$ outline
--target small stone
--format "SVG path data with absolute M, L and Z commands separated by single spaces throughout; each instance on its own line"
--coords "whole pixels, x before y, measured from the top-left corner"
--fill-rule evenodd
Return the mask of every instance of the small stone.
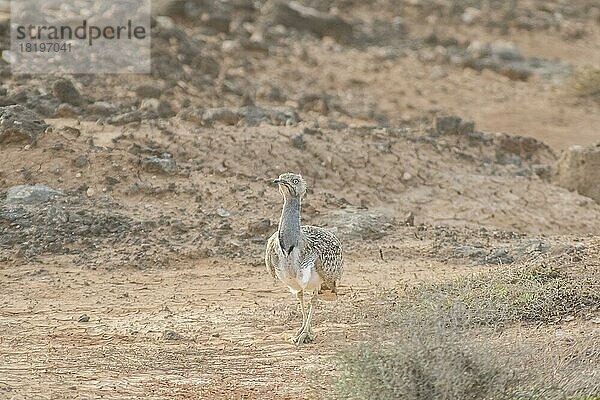
M 350 42 L 353 38 L 353 25 L 339 16 L 332 13 L 325 13 L 313 8 L 308 7 L 294 1 L 289 2 L 285 1 L 268 2 L 264 9 L 263 13 L 271 26 L 282 25 L 304 31 L 309 31 L 321 38 L 326 37 L 330 37 L 339 42 Z
M 157 99 L 161 97 L 162 91 L 160 87 L 154 85 L 148 84 L 145 84 L 138 86 L 135 90 L 137 96 L 141 98 L 153 98 Z
M 83 323 L 88 322 L 90 321 L 90 317 L 88 315 L 84 314 L 82 315 L 78 318 L 78 322 Z
M 87 108 L 87 112 L 92 115 L 97 115 L 106 117 L 114 114 L 117 112 L 117 108 L 114 104 L 106 102 L 100 101 L 90 104 Z
M 163 330 L 162 336 L 163 340 L 174 341 L 175 341 L 183 339 L 183 336 L 176 332 L 172 330 L 165 330 L 164 332 Z
M 56 81 L 53 86 L 53 92 L 55 97 L 59 99 L 63 103 L 67 103 L 71 105 L 78 106 L 83 104 L 83 99 L 81 95 L 71 80 L 62 78 Z
M 175 160 L 171 154 L 167 153 L 164 153 L 160 156 L 147 156 L 143 158 L 141 162 L 142 168 L 148 172 L 155 173 L 159 173 L 170 174 L 175 173 L 178 169 L 177 164 Z
M 77 117 L 79 113 L 77 109 L 72 105 L 67 103 L 63 103 L 58 106 L 56 113 L 56 117 L 61 118 L 73 118 Z
M 231 214 L 231 213 L 223 208 L 217 208 L 217 210 L 216 211 L 219 216 L 225 218 L 229 217 Z
M 36 185 L 22 185 L 14 186 L 8 189 L 7 192 L 5 201 L 9 203 L 30 204 L 47 202 L 63 195 L 60 191 L 56 190 L 45 185 L 38 184 Z
M 226 15 L 211 14 L 205 13 L 201 17 L 201 21 L 203 25 L 213 29 L 218 32 L 227 33 L 229 32 L 231 22 L 231 18 Z
M 205 126 L 212 126 L 215 122 L 219 122 L 228 125 L 236 125 L 242 116 L 241 116 L 239 111 L 235 109 L 225 108 L 211 108 L 204 111 L 202 115 L 202 124 Z
M 407 181 L 411 180 L 414 177 L 408 172 L 404 172 L 402 176 L 402 180 Z
M 170 105 L 167 101 L 162 100 L 162 101 L 155 98 L 149 98 L 142 100 L 140 107 L 141 110 L 153 113 L 160 117 L 166 117 L 174 115 L 174 113 Z
M 302 134 L 296 134 L 298 135 L 294 135 L 291 139 L 291 142 L 292 146 L 298 149 L 303 150 L 306 148 L 306 144 L 305 142 Z
M 48 126 L 42 118 L 36 113 L 20 105 L 10 105 L 12 106 L 0 107 L 0 143 L 7 142 L 13 142 L 28 141 L 35 144 L 40 136 L 45 132 Z
M 119 179 L 111 176 L 106 176 L 105 179 L 106 184 L 110 186 L 113 186 L 119 183 L 120 181 Z
M 445 135 L 468 134 L 474 132 L 474 123 L 471 121 L 467 121 L 458 116 L 450 115 L 452 116 L 437 116 L 434 120 L 433 126 L 435 131 L 438 135 Z
M 95 190 L 91 187 L 90 187 L 86 190 L 86 194 L 89 198 L 90 197 L 94 196 L 95 192 Z
M 85 155 L 79 155 L 74 161 L 73 159 L 73 163 L 76 167 L 81 168 L 82 168 L 88 165 L 89 164 L 89 160 L 87 156 Z

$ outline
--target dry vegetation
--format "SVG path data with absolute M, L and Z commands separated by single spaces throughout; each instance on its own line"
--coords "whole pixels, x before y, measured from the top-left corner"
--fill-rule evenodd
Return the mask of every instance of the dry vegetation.
M 544 255 L 518 266 L 470 276 L 440 284 L 423 284 L 402 293 L 388 292 L 384 303 L 390 304 L 391 296 L 395 297 L 396 306 L 378 315 L 385 325 L 375 336 L 383 341 L 375 345 L 365 345 L 356 351 L 347 351 L 339 360 L 341 373 L 335 380 L 335 392 L 330 396 L 337 399 L 496 399 L 500 400 L 533 399 L 557 400 L 564 399 L 595 399 L 600 393 L 600 367 L 595 360 L 600 356 L 600 336 L 596 330 L 589 331 L 585 328 L 569 339 L 566 346 L 553 345 L 553 340 L 544 334 L 544 325 L 577 318 L 589 321 L 600 308 L 600 263 L 597 242 L 590 242 L 591 250 L 561 249 L 559 254 Z M 511 332 L 522 328 L 536 331 L 537 341 L 515 339 Z M 590 321 L 583 326 L 594 325 Z
M 572 78 L 571 84 L 574 92 L 577 96 L 592 98 L 596 100 L 600 100 L 600 69 L 589 66 L 580 69 L 575 72 Z

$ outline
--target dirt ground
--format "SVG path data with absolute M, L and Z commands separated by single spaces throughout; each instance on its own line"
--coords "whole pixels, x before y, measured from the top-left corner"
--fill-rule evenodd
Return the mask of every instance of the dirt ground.
M 199 399 L 316 399 L 330 396 L 331 378 L 336 375 L 336 353 L 370 341 L 378 316 L 372 302 L 386 292 L 509 266 L 559 245 L 574 245 L 596 235 L 600 227 L 600 205 L 591 199 L 551 184 L 550 175 L 560 151 L 573 144 L 589 144 L 600 140 L 600 102 L 572 94 L 568 75 L 543 76 L 534 69 L 527 79 L 515 79 L 510 66 L 469 68 L 466 50 L 473 42 L 511 41 L 527 61 L 533 57 L 567 65 L 566 70 L 600 64 L 600 9 L 592 1 L 570 6 L 564 2 L 518 1 L 514 17 L 498 20 L 493 8 L 470 25 L 460 21 L 466 4 L 451 12 L 435 1 L 380 2 L 373 9 L 351 1 L 304 2 L 308 6 L 341 15 L 359 31 L 373 33 L 349 43 L 333 33 L 325 36 L 261 19 L 263 2 L 190 2 L 203 5 L 209 15 L 225 13 L 238 28 L 216 33 L 189 16 L 172 13 L 173 28 L 163 19 L 155 29 L 153 74 L 148 76 L 67 76 L 85 101 L 65 108 L 51 82 L 65 77 L 12 76 L 2 64 L 1 106 L 23 105 L 39 114 L 49 128 L 35 140 L 0 140 L 0 399 Z M 271 281 L 262 263 L 266 238 L 276 230 L 282 200 L 269 181 L 286 171 L 302 172 L 310 187 L 303 209 L 303 222 L 331 227 L 341 238 L 345 249 L 345 273 L 337 302 L 321 302 L 315 315 L 316 342 L 298 347 L 287 342 L 302 320 L 294 298 L 280 283 Z M 545 327 L 518 326 L 514 337 L 552 337 L 556 332 L 600 329 L 591 316 Z M 12 186 L 42 184 L 61 192 L 44 200 L 10 200 Z M 475 125 L 466 135 L 436 131 L 433 118 L 453 114 Z M 530 29 L 515 27 L 513 21 L 529 18 L 536 23 L 539 14 L 564 16 Z M 149 85 L 159 94 L 147 95 Z M 437 43 L 426 38 L 435 32 Z

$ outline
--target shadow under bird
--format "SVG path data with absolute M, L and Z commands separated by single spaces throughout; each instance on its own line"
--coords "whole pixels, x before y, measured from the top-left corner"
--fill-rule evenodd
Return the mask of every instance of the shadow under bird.
M 336 288 L 341 278 L 343 270 L 343 261 L 341 243 L 333 233 L 323 228 L 307 225 L 301 225 L 301 205 L 302 199 L 306 192 L 307 186 L 301 175 L 286 172 L 273 181 L 278 187 L 284 202 L 278 229 L 267 241 L 265 260 L 266 266 L 271 275 L 284 283 L 297 298 L 300 303 L 303 319 L 301 328 L 291 341 L 297 345 L 312 341 L 314 337 L 311 327 L 311 323 L 318 296 L 328 292 L 335 296 L 337 292 Z

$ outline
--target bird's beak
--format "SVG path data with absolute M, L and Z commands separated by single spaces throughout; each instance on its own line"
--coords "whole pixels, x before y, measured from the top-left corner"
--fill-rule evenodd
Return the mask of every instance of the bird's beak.
M 284 181 L 280 179 L 275 179 L 274 181 L 273 179 L 273 184 L 282 184 Z

